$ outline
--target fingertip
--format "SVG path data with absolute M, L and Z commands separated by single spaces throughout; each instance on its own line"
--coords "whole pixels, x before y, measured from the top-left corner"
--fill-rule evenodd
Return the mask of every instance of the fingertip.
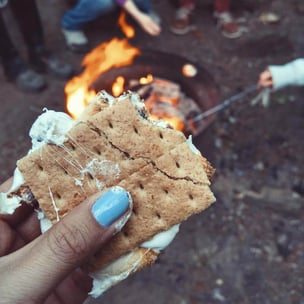
M 110 189 L 98 198 L 92 206 L 91 210 L 92 214 L 95 219 L 100 225 L 104 227 L 108 227 L 114 223 L 122 217 L 130 208 L 132 201 L 130 194 L 122 187 L 117 186 Z

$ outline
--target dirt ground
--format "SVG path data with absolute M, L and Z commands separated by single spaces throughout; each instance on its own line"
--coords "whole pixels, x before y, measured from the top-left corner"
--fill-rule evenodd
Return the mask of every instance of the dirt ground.
M 289 88 L 272 94 L 270 107 L 265 108 L 260 105 L 251 106 L 248 98 L 219 114 L 212 125 L 201 135 L 195 138 L 195 142 L 217 170 L 212 187 L 218 201 L 204 213 L 193 217 L 182 225 L 178 236 L 153 267 L 142 271 L 107 292 L 97 303 L 151 304 L 175 303 L 179 304 L 214 303 L 304 304 L 304 143 L 304 88 Z M 154 6 L 162 18 L 163 32 L 159 37 L 151 38 L 137 29 L 137 35 L 130 43 L 141 48 L 149 48 L 183 56 L 207 69 L 213 76 L 219 90 L 219 102 L 256 82 L 259 74 L 268 64 L 282 64 L 296 58 L 304 56 L 304 11 L 302 1 L 264 0 L 237 0 L 232 8 L 235 15 L 245 17 L 248 33 L 238 40 L 225 39 L 216 28 L 212 15 L 212 0 L 199 1 L 195 17 L 196 30 L 184 36 L 172 35 L 168 29 L 174 7 L 171 2 L 154 0 Z M 58 110 L 64 110 L 64 82 L 46 75 L 49 84 L 48 89 L 40 94 L 24 94 L 7 82 L 1 71 L 0 78 L 1 110 L 0 115 L 0 170 L 1 182 L 11 176 L 17 159 L 26 153 L 30 145 L 28 134 L 30 126 L 43 107 Z M 61 0 L 40 0 L 39 5 L 45 27 L 47 46 L 79 70 L 82 56 L 68 52 L 65 48 L 59 25 L 60 18 L 67 6 Z M 122 36 L 114 21 L 103 18 L 87 26 L 86 30 L 94 46 L 115 36 Z M 263 12 L 272 12 L 281 16 L 277 24 L 264 24 L 259 18 Z M 5 16 L 11 24 L 12 34 L 22 53 L 24 49 L 20 36 L 16 30 L 9 11 L 5 11 Z

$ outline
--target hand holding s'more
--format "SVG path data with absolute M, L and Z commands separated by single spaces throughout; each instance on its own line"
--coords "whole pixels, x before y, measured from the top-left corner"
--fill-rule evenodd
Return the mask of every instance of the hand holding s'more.
M 0 198 L 0 213 L 14 215 L 0 215 L 0 223 L 6 221 L 10 228 L 15 227 L 20 235 L 25 231 L 35 230 L 33 225 L 39 224 L 42 235 L 26 232 L 27 237 L 18 246 L 0 247 L 5 256 L 5 261 L 20 260 L 19 267 L 36 267 L 36 277 L 30 280 L 39 281 L 39 285 L 49 286 L 39 298 L 44 299 L 52 293 L 56 285 L 78 267 L 77 273 L 86 274 L 94 280 L 89 294 L 96 298 L 117 283 L 143 268 L 153 264 L 160 254 L 170 243 L 179 231 L 182 222 L 186 220 L 192 215 L 202 212 L 216 200 L 210 189 L 210 182 L 214 169 L 195 147 L 192 142 L 191 137 L 187 139 L 182 132 L 174 130 L 165 122 L 151 120 L 143 102 L 137 94 L 128 92 L 116 98 L 101 90 L 77 120 L 72 120 L 68 115 L 47 110 L 37 118 L 30 132 L 33 146 L 27 155 L 18 161 L 11 189 L 3 189 Z M 23 226 L 18 214 L 26 208 L 32 219 Z M 7 282 L 14 283 L 13 273 L 8 276 Z M 33 266 L 27 264 L 31 256 L 35 257 Z M 54 265 L 54 261 L 58 262 L 59 270 Z

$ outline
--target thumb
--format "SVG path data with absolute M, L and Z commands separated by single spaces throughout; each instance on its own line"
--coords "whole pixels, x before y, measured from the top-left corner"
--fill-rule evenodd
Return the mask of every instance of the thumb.
M 26 270 L 26 278 L 21 278 L 23 286 L 27 281 L 32 287 L 34 282 L 35 288 L 27 288 L 29 294 L 22 297 L 30 296 L 31 300 L 34 297 L 41 300 L 50 294 L 54 289 L 65 277 L 82 264 L 104 244 L 108 240 L 122 228 L 131 214 L 132 204 L 130 195 L 121 187 L 114 187 L 106 192 L 100 197 L 93 196 L 75 208 L 66 216 L 49 230 L 34 241 L 34 245 L 29 248 L 30 253 L 25 255 L 22 265 Z

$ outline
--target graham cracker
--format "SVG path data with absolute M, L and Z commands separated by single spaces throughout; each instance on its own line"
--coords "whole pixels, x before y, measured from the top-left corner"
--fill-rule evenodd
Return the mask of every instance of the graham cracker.
M 67 140 L 63 146 L 46 145 L 19 160 L 17 165 L 24 177 L 27 186 L 31 189 L 41 208 L 52 222 L 55 222 L 75 206 L 79 204 L 89 196 L 99 191 L 103 191 L 115 185 L 120 185 L 130 192 L 133 200 L 133 214 L 123 230 L 112 239 L 105 248 L 92 259 L 88 267 L 89 270 L 95 270 L 110 263 L 119 257 L 139 247 L 141 243 L 151 238 L 159 232 L 164 231 L 186 219 L 193 214 L 201 212 L 211 204 L 215 199 L 210 189 L 210 179 L 213 169 L 205 158 L 189 144 L 182 132 L 160 126 L 150 121 L 146 112 L 138 102 L 138 96 L 132 93 L 125 94 L 117 99 L 107 100 L 109 95 L 103 92 L 98 95 L 96 99 L 86 110 L 77 123 L 67 134 Z

